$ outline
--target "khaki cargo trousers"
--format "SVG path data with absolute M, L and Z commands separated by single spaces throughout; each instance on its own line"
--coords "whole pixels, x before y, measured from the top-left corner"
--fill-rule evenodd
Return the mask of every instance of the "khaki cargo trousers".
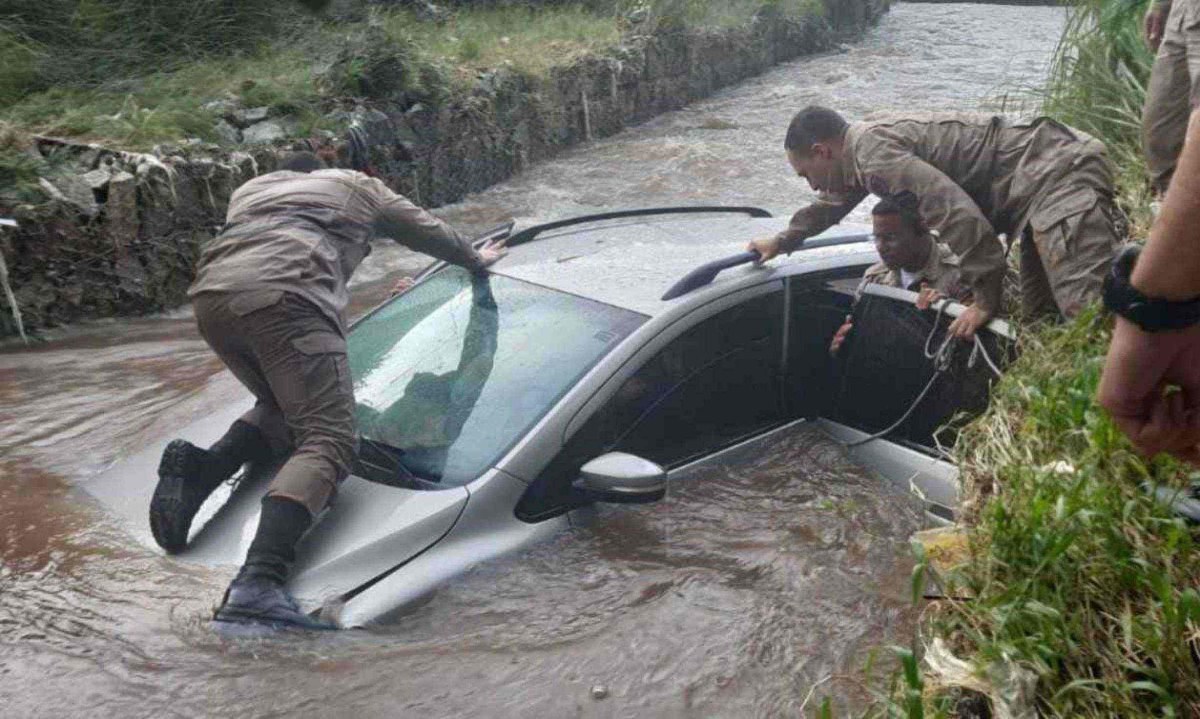
M 1102 154 L 1080 156 L 1039 201 L 1021 238 L 1019 255 L 1021 311 L 1027 318 L 1061 315 L 1071 319 L 1088 305 L 1100 299 L 1103 280 L 1122 243 L 1116 227 L 1112 198 L 1110 169 Z
M 1088 209 L 1048 225 L 1030 225 L 1021 240 L 1019 254 L 1021 310 L 1024 316 L 1031 318 L 1061 315 L 1069 320 L 1090 304 L 1100 299 L 1103 280 L 1120 246 L 1112 216 L 1111 203 L 1101 198 Z
M 1143 148 L 1154 188 L 1161 193 L 1166 191 L 1184 143 L 1189 116 L 1193 108 L 1200 106 L 1200 0 L 1174 0 L 1166 24 L 1147 88 L 1142 125 Z
M 334 324 L 317 307 L 296 294 L 277 290 L 259 290 L 242 292 L 202 293 L 192 300 L 200 334 L 232 372 L 257 398 L 257 405 L 240 419 L 260 429 L 277 456 L 290 455 L 270 484 L 267 495 L 289 498 L 306 506 L 315 517 L 329 502 L 349 472 L 357 451 L 354 411 L 355 407 L 345 339 Z

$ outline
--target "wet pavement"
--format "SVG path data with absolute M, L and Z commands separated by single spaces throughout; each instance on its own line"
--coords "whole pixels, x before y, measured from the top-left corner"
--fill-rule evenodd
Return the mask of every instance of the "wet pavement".
M 601 508 L 588 523 L 516 557 L 484 565 L 450 584 L 394 626 L 315 638 L 228 643 L 209 632 L 205 621 L 231 574 L 170 559 L 140 542 L 146 528 L 124 526 L 88 498 L 86 485 L 121 456 L 242 394 L 198 337 L 186 309 L 155 318 L 97 322 L 47 333 L 48 341 L 25 350 L 8 343 L 0 352 L 0 712 L 5 716 L 373 716 L 795 716 L 830 694 L 842 709 L 862 708 L 869 699 L 862 667 L 873 647 L 911 642 L 915 614 L 908 601 L 908 536 L 921 525 L 916 507 L 848 460 L 836 443 L 803 429 L 768 451 L 745 451 L 674 486 L 670 500 L 643 508 Z M 899 4 L 870 35 L 843 52 L 794 62 L 701 103 L 576 150 L 437 214 L 470 231 L 516 216 L 519 226 L 594 210 L 676 204 L 751 204 L 785 215 L 812 197 L 786 166 L 781 145 L 787 121 L 803 104 L 825 103 L 855 118 L 885 108 L 970 109 L 1012 103 L 1012 95 L 1041 79 L 1065 17 L 1058 7 Z M 392 279 L 421 265 L 410 253 L 380 245 L 357 277 L 356 309 L 382 299 Z M 851 219 L 866 219 L 866 203 Z

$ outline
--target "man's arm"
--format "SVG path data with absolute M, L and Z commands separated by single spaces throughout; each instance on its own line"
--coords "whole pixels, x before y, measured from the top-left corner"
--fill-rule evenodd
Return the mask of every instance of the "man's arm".
M 952 326 L 954 333 L 968 338 L 1001 308 L 1002 285 L 1006 267 L 1003 247 L 989 221 L 971 198 L 960 186 L 939 170 L 915 156 L 898 149 L 884 148 L 872 154 L 861 166 L 869 187 L 874 193 L 894 195 L 907 190 L 918 198 L 918 211 L 927 228 L 939 231 L 940 239 L 958 255 L 960 275 L 964 284 L 970 287 L 974 300 L 968 311 L 958 318 Z
M 754 239 L 747 245 L 747 249 L 758 252 L 763 262 L 769 260 L 781 253 L 789 253 L 801 246 L 804 240 L 825 230 L 839 222 L 860 203 L 867 193 L 861 190 L 854 190 L 844 194 L 836 195 L 821 193 L 815 202 L 801 209 L 794 214 L 787 228 L 773 236 Z
M 856 189 L 842 194 L 820 193 L 816 201 L 796 212 L 791 219 L 787 228 L 778 234 L 780 252 L 789 253 L 800 247 L 805 239 L 818 234 L 842 221 L 867 195 L 866 190 Z
M 1200 227 L 1200 111 L 1192 115 L 1176 173 L 1172 180 L 1160 214 L 1151 230 L 1150 237 L 1140 255 L 1130 279 L 1133 287 L 1147 296 L 1174 301 L 1190 300 L 1200 295 L 1200 242 L 1197 242 L 1196 228 Z
M 1162 450 L 1200 465 L 1200 324 L 1176 331 L 1146 332 L 1126 319 L 1117 316 L 1098 391 L 1098 399 L 1139 451 L 1150 456 Z M 1178 301 L 1200 297 L 1200 247 L 1196 228 L 1200 228 L 1200 111 L 1192 115 L 1183 149 L 1162 209 L 1130 278 L 1133 287 L 1149 297 Z M 1164 393 L 1169 386 L 1179 387 L 1181 391 Z
M 368 206 L 373 209 L 374 216 L 373 225 L 377 236 L 387 237 L 411 249 L 474 271 L 486 266 L 491 258 L 483 256 L 473 248 L 467 239 L 451 226 L 388 188 L 376 178 L 366 178 L 363 183 L 368 199 Z

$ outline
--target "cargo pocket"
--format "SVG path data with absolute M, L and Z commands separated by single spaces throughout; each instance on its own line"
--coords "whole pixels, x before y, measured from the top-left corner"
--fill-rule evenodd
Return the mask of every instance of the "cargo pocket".
M 314 332 L 292 339 L 292 345 L 298 352 L 315 358 L 322 355 L 328 355 L 332 357 L 339 381 L 346 382 L 349 378 L 349 373 L 346 342 L 344 338 L 332 332 Z
M 1030 224 L 1039 256 L 1046 271 L 1052 273 L 1066 262 L 1071 255 L 1080 224 L 1086 214 L 1097 205 L 1099 198 L 1094 190 L 1089 189 L 1076 192 L 1035 212 L 1030 219 Z

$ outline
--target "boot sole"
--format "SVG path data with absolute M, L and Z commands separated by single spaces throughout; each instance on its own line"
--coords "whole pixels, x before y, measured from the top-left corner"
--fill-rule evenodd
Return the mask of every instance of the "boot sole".
M 158 471 L 159 480 L 150 504 L 149 519 L 152 533 L 157 544 L 171 555 L 185 549 L 194 511 L 189 516 L 183 517 L 186 513 L 182 485 L 187 468 L 187 443 L 183 440 L 174 440 L 165 448 Z
M 215 613 L 212 621 L 214 625 L 254 625 L 278 630 L 287 629 L 298 629 L 312 631 L 334 631 L 338 629 L 336 625 L 320 622 L 307 617 L 302 621 L 296 621 L 259 613 L 242 611 L 223 607 Z

